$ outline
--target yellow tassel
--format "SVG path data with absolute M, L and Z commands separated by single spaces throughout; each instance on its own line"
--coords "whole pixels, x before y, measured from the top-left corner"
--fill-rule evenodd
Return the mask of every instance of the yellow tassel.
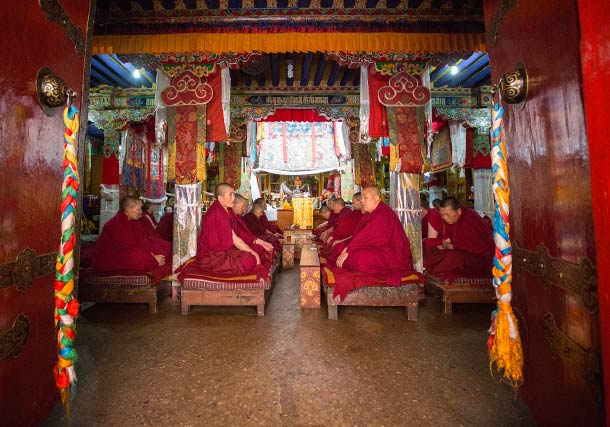
M 490 351 L 490 371 L 497 370 L 506 382 L 516 389 L 520 387 L 524 381 L 522 369 L 523 363 L 523 352 L 520 338 L 518 334 L 516 339 L 510 338 L 510 326 L 508 316 L 511 318 L 515 328 L 518 330 L 518 324 L 510 305 L 499 303 L 500 309 L 496 315 L 495 324 L 496 328 L 495 335 L 492 347 Z
M 70 405 L 71 401 L 70 394 L 70 387 L 65 387 L 67 388 L 62 388 L 60 391 L 60 395 L 61 401 L 65 411 L 68 418 L 68 425 L 71 425 L 71 414 Z

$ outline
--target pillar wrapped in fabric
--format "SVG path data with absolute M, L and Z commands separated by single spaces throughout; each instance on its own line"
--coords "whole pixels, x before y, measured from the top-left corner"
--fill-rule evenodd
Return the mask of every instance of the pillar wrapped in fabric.
M 298 198 L 294 197 L 292 200 L 294 217 L 293 219 L 293 223 L 299 226 L 300 230 L 301 229 L 313 228 L 313 198 Z
M 175 189 L 174 216 L 174 233 L 173 242 L 172 271 L 174 271 L 183 263 L 190 258 L 196 255 L 197 251 L 197 242 L 201 221 L 202 213 L 201 182 L 191 184 L 176 184 Z
M 421 208 L 419 190 L 419 183 L 420 175 L 404 173 L 390 172 L 390 205 L 397 215 L 402 224 L 409 239 L 414 269 L 419 272 L 423 272 L 422 240 L 421 225 Z

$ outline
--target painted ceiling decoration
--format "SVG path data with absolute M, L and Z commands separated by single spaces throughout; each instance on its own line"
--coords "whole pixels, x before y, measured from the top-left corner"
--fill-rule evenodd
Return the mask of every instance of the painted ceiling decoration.
M 389 75 L 404 72 L 416 75 L 431 66 L 431 80 L 435 87 L 458 88 L 477 88 L 490 83 L 489 59 L 485 51 L 482 0 L 105 0 L 97 0 L 91 80 L 93 86 L 104 85 L 127 88 L 152 88 L 159 66 L 171 77 L 189 70 L 201 77 L 207 76 L 220 64 L 229 67 L 233 87 L 239 90 L 298 91 L 358 91 L 360 84 L 359 65 L 371 62 L 377 71 Z M 138 78 L 133 76 L 136 69 L 142 75 Z
M 180 33 L 185 32 L 185 26 L 192 32 L 223 33 L 272 33 L 280 31 L 303 32 L 388 32 L 411 33 L 484 33 L 482 0 L 130 0 L 98 0 L 96 8 L 96 35 Z

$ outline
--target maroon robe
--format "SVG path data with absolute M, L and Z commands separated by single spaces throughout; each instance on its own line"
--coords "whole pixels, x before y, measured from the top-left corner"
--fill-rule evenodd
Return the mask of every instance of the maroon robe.
M 156 279 L 171 273 L 171 267 L 172 245 L 164 240 L 147 236 L 139 220 L 130 220 L 123 211 L 119 212 L 105 224 L 96 245 L 95 254 L 92 264 L 92 270 L 94 274 L 136 274 L 153 273 Z M 165 266 L 160 266 L 152 254 L 165 256 Z
M 229 214 L 233 230 L 239 238 L 240 238 L 254 250 L 259 256 L 261 262 L 271 257 L 271 254 L 266 251 L 262 246 L 255 243 L 254 242 L 257 238 L 249 229 L 241 216 L 236 214 L 233 210 L 229 208 Z
M 392 209 L 384 203 L 380 201 L 377 207 L 370 213 L 364 215 L 358 226 L 358 230 L 351 240 L 346 245 L 348 256 L 344 262 L 342 268 L 332 268 L 335 274 L 336 284 L 334 294 L 344 296 L 351 290 L 363 286 L 374 285 L 380 277 L 386 280 L 386 286 L 400 286 L 402 277 L 418 273 L 414 271 L 409 241 L 401 223 Z M 369 277 L 370 280 L 359 281 L 353 280 L 353 273 L 363 273 L 362 277 Z
M 334 229 L 332 233 L 333 240 L 336 241 L 343 240 L 353 235 L 355 229 L 363 215 L 360 210 L 352 210 L 348 208 L 344 208 L 339 215 L 338 222 Z
M 422 239 L 424 239 L 428 237 L 428 226 L 429 220 L 428 222 L 429 215 L 428 211 L 422 218 L 421 223 Z
M 456 224 L 447 224 L 442 218 L 439 211 L 436 209 L 429 209 L 427 216 L 427 223 L 431 225 L 436 230 L 439 235 L 435 238 L 427 237 L 427 227 L 426 230 L 426 236 L 423 241 L 423 245 L 424 249 L 432 248 L 442 244 L 443 240 L 452 239 Z
M 202 221 L 201 231 L 198 239 L 197 262 L 191 262 L 180 269 L 179 279 L 182 280 L 185 275 L 199 271 L 210 272 L 226 277 L 247 274 L 255 274 L 266 275 L 265 267 L 268 273 L 268 264 L 261 260 L 261 264 L 257 265 L 255 257 L 250 253 L 239 249 L 234 246 L 232 237 L 233 231 L 231 217 L 232 211 L 225 210 L 218 201 L 214 201 L 205 214 Z
M 384 203 L 380 201 L 375 210 L 363 218 L 364 222 L 361 226 L 359 232 L 347 243 L 347 252 L 349 256 L 343 264 L 343 268 L 364 273 L 375 274 L 381 273 L 388 275 L 388 283 L 393 286 L 399 285 L 402 274 L 413 272 L 413 265 L 409 241 L 401 223 L 392 209 Z
M 276 225 L 270 223 L 265 213 L 264 212 L 262 216 L 260 219 L 261 222 L 267 231 L 274 233 L 282 234 L 282 230 Z
M 174 219 L 174 212 L 170 212 L 163 215 L 158 224 L 156 230 L 159 235 L 165 240 L 171 242 L 173 241 Z
M 313 230 L 313 234 L 318 237 L 325 231 L 337 224 L 337 214 L 331 211 L 330 215 L 328 219 L 324 225 L 319 226 Z
M 461 215 L 456 223 L 451 226 L 451 233 L 444 233 L 441 239 L 450 239 L 454 249 L 439 249 L 435 246 L 424 248 L 424 266 L 429 273 L 447 278 L 458 277 L 491 277 L 491 271 L 495 247 L 487 224 L 476 212 L 463 206 Z
M 251 211 L 243 217 L 244 221 L 251 232 L 258 237 L 272 244 L 275 250 L 280 250 L 281 246 L 280 242 L 277 236 L 276 236 L 266 228 L 262 219 L 265 215 L 259 218 Z

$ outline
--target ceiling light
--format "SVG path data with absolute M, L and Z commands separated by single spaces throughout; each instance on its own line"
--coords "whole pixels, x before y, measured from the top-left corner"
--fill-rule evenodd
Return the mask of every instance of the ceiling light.
M 133 71 L 133 77 L 137 79 L 138 79 L 142 76 L 141 75 L 140 71 L 136 69 L 136 70 Z
M 450 68 L 450 72 L 452 75 L 456 75 L 459 71 L 458 67 L 454 65 Z

